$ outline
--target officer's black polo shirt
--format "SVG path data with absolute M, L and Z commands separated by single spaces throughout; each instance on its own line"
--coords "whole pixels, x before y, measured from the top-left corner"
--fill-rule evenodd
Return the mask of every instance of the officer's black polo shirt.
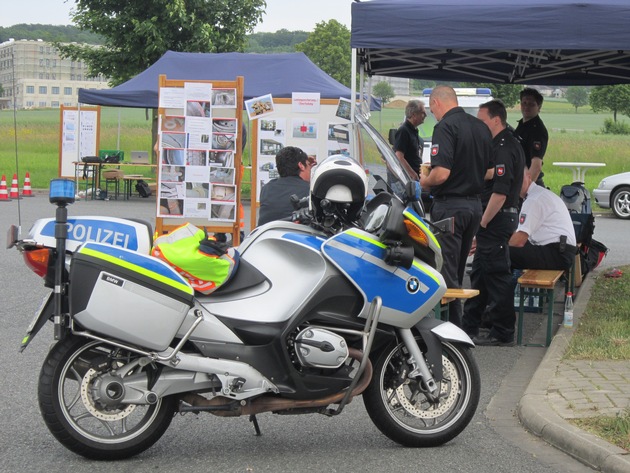
M 486 182 L 482 198 L 483 205 L 486 206 L 492 193 L 501 194 L 507 196 L 502 208 L 518 207 L 523 177 L 523 171 L 525 163 L 524 153 L 520 143 L 509 129 L 504 129 L 492 139 L 493 159 L 495 169 L 493 179 Z
M 486 170 L 490 167 L 490 159 L 492 151 L 492 136 L 487 126 L 480 120 L 467 113 L 460 107 L 455 107 L 447 112 L 435 126 L 432 139 L 431 156 L 432 167 L 443 167 L 450 170 L 450 174 L 447 180 L 442 184 L 432 188 L 432 193 L 435 198 L 446 198 L 452 196 L 475 196 L 480 195 L 483 189 Z
M 526 165 L 529 169 L 531 162 L 532 157 L 543 158 L 547 149 L 548 139 L 548 132 L 539 115 L 525 122 L 521 119 L 519 120 L 515 132 L 521 139 L 521 143 L 525 153 Z

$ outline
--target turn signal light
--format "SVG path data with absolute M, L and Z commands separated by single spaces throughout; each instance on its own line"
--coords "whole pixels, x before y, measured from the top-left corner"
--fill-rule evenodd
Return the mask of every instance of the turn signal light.
M 408 219 L 404 219 L 404 223 L 406 227 L 408 234 L 413 240 L 421 245 L 425 246 L 429 246 L 429 238 L 425 232 L 418 226 L 415 223 Z
M 50 260 L 51 250 L 47 248 L 37 249 L 27 250 L 23 252 L 23 257 L 27 266 L 37 274 L 41 277 L 45 277 L 47 273 L 48 265 Z

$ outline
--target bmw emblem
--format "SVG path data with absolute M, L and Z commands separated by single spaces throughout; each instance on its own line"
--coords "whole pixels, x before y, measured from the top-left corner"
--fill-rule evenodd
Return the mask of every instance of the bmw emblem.
M 417 293 L 420 288 L 420 282 L 416 277 L 412 277 L 407 280 L 406 286 L 407 290 L 409 293 L 413 294 Z

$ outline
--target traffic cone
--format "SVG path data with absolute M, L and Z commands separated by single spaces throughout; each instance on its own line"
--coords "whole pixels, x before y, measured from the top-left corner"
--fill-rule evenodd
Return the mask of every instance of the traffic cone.
M 12 200 L 9 197 L 7 189 L 6 181 L 6 177 L 7 176 L 3 175 L 0 181 L 0 201 L 8 201 Z
M 26 174 L 23 187 L 22 194 L 23 197 L 32 197 L 34 196 L 31 188 L 30 176 L 29 172 L 26 172 Z
M 19 194 L 18 183 L 17 174 L 14 174 L 12 181 L 11 186 L 9 197 L 12 199 L 18 199 L 20 198 Z

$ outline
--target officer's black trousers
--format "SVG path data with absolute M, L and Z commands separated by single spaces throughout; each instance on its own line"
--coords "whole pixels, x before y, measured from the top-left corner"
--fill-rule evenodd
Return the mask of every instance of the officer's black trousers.
M 485 229 L 480 227 L 476 235 L 477 245 L 472 265 L 472 270 L 470 275 L 471 287 L 479 290 L 479 295 L 465 302 L 462 327 L 469 335 L 473 336 L 478 334 L 483 314 L 486 313 L 491 325 L 490 336 L 506 342 L 513 340 L 515 323 L 514 296 L 508 242 L 510 237 L 517 227 L 518 214 L 499 212 L 489 223 Z
M 442 274 L 448 288 L 461 288 L 463 281 L 467 258 L 471 247 L 474 236 L 478 228 L 482 213 L 481 201 L 477 198 L 450 197 L 443 200 L 435 198 L 431 209 L 431 218 L 433 222 L 454 217 L 454 234 L 443 233 L 437 236 L 442 249 L 443 261 Z M 458 299 L 449 304 L 449 320 L 457 326 L 461 326 L 462 305 Z

